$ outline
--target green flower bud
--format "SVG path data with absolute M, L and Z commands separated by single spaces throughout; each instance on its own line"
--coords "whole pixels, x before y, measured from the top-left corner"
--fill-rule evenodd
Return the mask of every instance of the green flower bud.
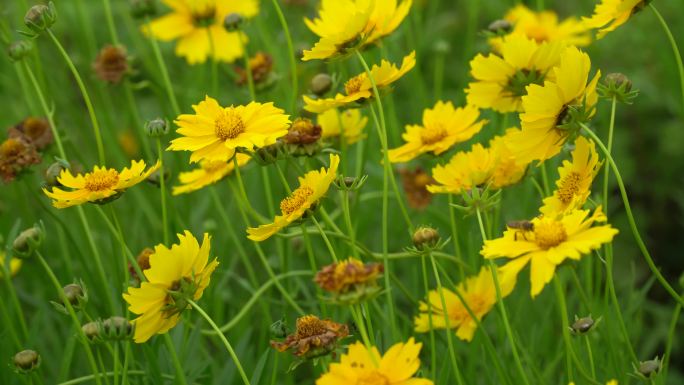
M 369 175 L 365 175 L 360 177 L 352 177 L 339 175 L 337 179 L 333 182 L 339 190 L 348 191 L 355 191 L 360 189 L 365 183 Z
M 94 322 L 89 322 L 83 325 L 82 326 L 82 330 L 87 339 L 91 342 L 98 342 L 102 341 L 100 332 L 101 332 L 100 326 L 98 322 L 92 321 Z
M 240 14 L 236 13 L 229 13 L 224 19 L 224 24 L 223 24 L 225 29 L 230 32 L 238 31 L 241 27 L 244 20 L 243 18 Z
M 101 323 L 100 328 L 101 334 L 104 339 L 111 340 L 125 340 L 130 339 L 133 335 L 134 328 L 132 323 L 125 318 L 118 316 L 114 316 L 105 320 Z
M 510 33 L 513 27 L 512 23 L 506 20 L 496 20 L 488 25 L 487 31 L 493 34 L 498 36 L 502 36 Z
M 419 227 L 414 233 L 412 237 L 413 245 L 419 250 L 423 250 L 432 248 L 437 246 L 440 240 L 440 236 L 437 230 L 430 227 Z
M 272 336 L 276 338 L 283 338 L 288 335 L 288 330 L 286 320 L 285 322 L 284 318 L 273 323 L 270 327 L 270 331 Z
M 596 327 L 600 322 L 602 318 L 600 316 L 596 321 L 590 315 L 586 317 L 579 318 L 575 315 L 575 322 L 570 326 L 570 330 L 573 334 L 578 335 L 582 335 L 587 333 L 596 328 Z
M 22 60 L 32 51 L 33 47 L 33 43 L 29 40 L 19 40 L 10 44 L 8 48 L 8 54 L 10 58 L 13 62 L 17 62 Z
M 613 84 L 617 87 L 624 87 L 624 90 L 628 92 L 631 91 L 633 85 L 630 79 L 625 75 L 621 73 L 609 73 L 605 79 L 605 83 L 609 84 Z
M 62 289 L 65 296 L 67 300 L 74 308 L 79 308 L 83 305 L 88 302 L 88 297 L 87 293 L 80 285 L 76 284 L 69 284 Z
M 145 123 L 145 129 L 149 137 L 160 137 L 167 134 L 169 131 L 169 125 L 167 119 L 157 118 L 156 119 L 150 120 Z
M 57 159 L 57 161 L 53 163 L 49 166 L 45 172 L 44 179 L 45 183 L 47 187 L 57 187 L 61 186 L 57 179 L 61 174 L 62 171 L 69 169 L 70 166 L 69 163 L 61 159 Z
M 36 351 L 32 350 L 24 350 L 15 354 L 12 361 L 16 372 L 23 374 L 28 374 L 34 371 L 40 366 L 41 362 L 41 356 Z
M 315 95 L 321 96 L 327 93 L 331 89 L 333 82 L 332 77 L 325 73 L 320 73 L 313 77 L 311 81 L 311 90 Z
M 32 256 L 33 252 L 41 246 L 45 236 L 42 223 L 34 225 L 34 227 L 22 231 L 15 239 L 13 243 L 13 250 L 16 256 L 22 258 L 28 258 Z
M 57 18 L 57 13 L 54 4 L 51 0 L 48 5 L 34 5 L 29 9 L 24 18 L 25 25 L 33 32 L 33 36 L 37 36 L 53 25 Z
M 658 357 L 654 358 L 656 359 L 640 362 L 637 368 L 637 373 L 642 376 L 646 378 L 651 378 L 657 375 L 662 367 L 662 363 Z
M 604 98 L 610 100 L 615 99 L 615 100 L 625 104 L 631 104 L 633 99 L 634 99 L 638 96 L 639 92 L 638 90 L 633 90 L 633 84 L 627 76 L 621 73 L 609 73 L 597 87 L 599 95 Z
M 130 7 L 131 15 L 135 18 L 142 18 L 154 16 L 157 12 L 157 5 L 156 0 L 130 0 Z

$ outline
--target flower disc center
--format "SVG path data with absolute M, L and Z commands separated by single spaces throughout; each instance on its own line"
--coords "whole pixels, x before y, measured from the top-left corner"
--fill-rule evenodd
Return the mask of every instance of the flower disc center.
M 548 249 L 556 246 L 567 240 L 567 234 L 564 226 L 562 223 L 555 221 L 544 221 L 535 224 L 534 231 L 536 244 L 543 249 Z
M 117 171 L 113 169 L 105 170 L 107 169 L 100 169 L 102 170 L 97 170 L 90 173 L 85 176 L 85 189 L 92 191 L 102 191 L 110 189 L 117 185 L 119 181 L 119 175 Z
M 350 79 L 345 83 L 345 92 L 347 95 L 351 95 L 360 91 L 365 79 L 365 74 L 364 74 L 357 76 Z
M 280 209 L 284 215 L 288 215 L 302 207 L 306 201 L 308 197 L 313 194 L 313 189 L 307 186 L 302 186 L 297 189 L 288 197 L 282 200 L 280 204 Z
M 219 138 L 224 141 L 235 138 L 245 131 L 245 125 L 240 115 L 233 110 L 229 109 L 220 114 L 216 119 L 214 123 L 215 134 Z
M 564 177 L 560 184 L 558 191 L 558 197 L 561 202 L 565 204 L 570 203 L 579 190 L 580 186 L 581 176 L 576 172 L 571 172 Z

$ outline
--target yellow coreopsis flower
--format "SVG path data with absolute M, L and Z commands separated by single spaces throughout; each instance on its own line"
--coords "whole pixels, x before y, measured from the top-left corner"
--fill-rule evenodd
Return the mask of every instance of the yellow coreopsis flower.
M 491 269 L 487 267 L 482 267 L 478 275 L 466 278 L 465 282 L 461 282 L 455 289 L 462 299 L 453 291 L 443 288 L 442 292 L 446 305 L 446 313 L 449 319 L 449 327 L 456 330 L 457 337 L 466 341 L 472 341 L 478 322 L 493 308 L 497 301 L 496 287 L 493 278 Z M 419 306 L 420 314 L 414 318 L 415 331 L 421 333 L 430 331 L 430 324 L 433 329 L 446 329 L 446 324 L 444 308 L 439 290 L 433 290 L 428 293 L 427 303 L 421 301 Z M 513 290 L 515 286 L 518 272 L 510 268 L 498 268 L 497 272 L 502 298 L 508 296 Z M 472 318 L 467 308 L 471 310 L 477 321 Z
M 480 253 L 487 259 L 504 257 L 512 259 L 507 263 L 520 269 L 529 262 L 531 266 L 531 297 L 537 296 L 548 282 L 553 278 L 556 267 L 568 259 L 579 260 L 581 256 L 601 247 L 605 243 L 611 242 L 618 231 L 609 225 L 592 226 L 596 223 L 605 222 L 607 219 L 599 206 L 590 216 L 590 210 L 575 210 L 560 217 L 539 217 L 531 220 L 530 230 L 514 228 L 508 228 L 501 238 L 486 241 Z
M 234 162 L 219 161 L 209 161 L 205 160 L 200 162 L 200 167 L 188 172 L 180 172 L 179 177 L 180 186 L 173 186 L 172 195 L 176 195 L 188 193 L 198 190 L 215 183 L 221 180 L 228 175 L 234 170 Z M 248 163 L 251 158 L 249 155 L 239 153 L 236 154 L 238 166 L 241 167 Z
M 251 18 L 258 13 L 259 5 L 257 0 L 162 0 L 165 4 L 171 8 L 171 12 L 152 21 L 149 26 L 142 27 L 144 32 L 161 41 L 167 41 L 178 40 L 175 49 L 176 55 L 185 58 L 189 64 L 204 63 L 209 56 L 219 61 L 231 62 L 243 56 L 243 46 L 247 41 L 247 37 L 241 32 L 228 32 L 224 27 L 224 19 L 231 14 L 237 14 L 244 18 Z
M 597 39 L 603 38 L 606 34 L 615 30 L 620 26 L 626 23 L 631 16 L 643 8 L 648 1 L 642 0 L 602 0 L 595 8 L 593 15 L 588 18 L 583 18 L 584 23 L 588 28 L 595 29 L 599 29 L 597 35 Z
M 164 334 L 179 322 L 181 313 L 189 307 L 188 299 L 195 301 L 200 299 L 205 289 L 210 282 L 211 275 L 219 263 L 216 259 L 209 261 L 210 245 L 210 236 L 205 232 L 201 247 L 195 238 L 188 230 L 182 234 L 178 234 L 179 243 L 169 248 L 161 244 L 156 246 L 153 253 L 149 255 L 149 268 L 143 271 L 146 280 L 139 288 L 129 287 L 123 297 L 128 304 L 131 312 L 140 316 L 131 322 L 135 325 L 134 341 L 142 344 L 155 334 Z
M 547 43 L 548 42 L 538 43 L 532 39 L 523 35 L 509 35 L 504 38 L 500 49 L 501 55 L 492 53 L 487 56 L 479 54 L 470 62 L 471 74 L 475 81 L 470 83 L 466 90 L 468 103 L 481 108 L 489 108 L 502 113 L 518 111 L 522 111 L 522 98 L 526 93 L 526 87 L 531 84 L 542 84 L 546 79 L 553 80 L 553 73 L 549 70 L 559 63 L 560 56 L 565 44 L 561 42 Z
M 358 109 L 351 109 L 341 112 L 337 109 L 331 109 L 317 116 L 317 124 L 322 127 L 322 138 L 338 137 L 342 136 L 347 144 L 352 144 L 366 137 L 363 130 L 367 124 L 368 120 Z
M 529 163 L 534 160 L 544 161 L 558 154 L 564 144 L 578 128 L 575 119 L 587 120 L 595 114 L 595 106 L 598 100 L 596 88 L 600 75 L 599 70 L 592 81 L 588 82 L 591 65 L 590 57 L 575 47 L 567 47 L 561 56 L 560 64 L 553 68 L 555 78 L 553 82 L 547 80 L 543 86 L 533 84 L 527 87 L 527 95 L 522 97 L 523 111 L 520 115 L 522 129 L 518 134 L 511 136 L 508 145 L 520 161 Z
M 22 259 L 12 257 L 10 261 L 8 268 L 10 277 L 14 277 L 20 269 L 22 265 Z M 5 253 L 0 250 L 0 265 L 5 265 Z M 0 267 L 0 279 L 4 278 L 4 269 Z
M 574 17 L 570 17 L 560 21 L 557 14 L 552 11 L 535 12 L 521 4 L 511 9 L 503 18 L 514 26 L 511 34 L 526 36 L 539 42 L 555 42 L 562 41 L 575 46 L 588 46 L 591 42 L 591 38 L 587 32 L 587 29 L 580 20 Z M 502 45 L 502 38 L 496 37 L 489 40 L 490 45 L 498 52 Z
M 591 185 L 602 164 L 599 159 L 595 146 L 595 144 L 592 140 L 579 136 L 575 142 L 575 148 L 572 152 L 572 161 L 565 160 L 559 170 L 559 178 L 556 182 L 557 187 L 552 196 L 548 197 L 543 200 L 543 205 L 540 209 L 541 213 L 547 216 L 551 216 L 581 207 L 586 201 L 590 194 Z
M 425 109 L 423 115 L 423 125 L 408 125 L 402 137 L 407 143 L 395 149 L 388 150 L 389 159 L 391 163 L 407 162 L 424 153 L 431 152 L 435 155 L 439 155 L 458 143 L 466 141 L 474 136 L 487 122 L 486 120 L 478 121 L 480 114 L 478 107 L 470 106 L 455 108 L 451 102 L 438 101 L 432 109 Z
M 412 337 L 405 343 L 394 344 L 382 357 L 376 347 L 369 349 L 359 342 L 349 345 L 348 352 L 341 355 L 340 362 L 330 364 L 329 371 L 325 373 L 316 381 L 316 385 L 348 385 L 352 384 L 385 385 L 433 385 L 431 380 L 413 377 L 420 367 L 419 353 L 422 347 L 422 343 L 417 343 Z
M 281 214 L 276 216 L 273 223 L 266 224 L 255 228 L 247 228 L 248 238 L 254 241 L 264 241 L 282 229 L 301 218 L 326 194 L 330 186 L 336 177 L 340 159 L 337 154 L 330 154 L 330 164 L 328 169 L 322 168 L 319 170 L 308 171 L 303 177 L 299 177 L 299 187 L 292 192 L 289 196 L 282 200 L 280 204 Z
M 311 50 L 304 50 L 302 60 L 306 61 L 316 59 L 329 59 L 341 56 L 362 48 L 391 33 L 396 29 L 406 16 L 412 4 L 412 0 L 403 0 L 400 5 L 397 0 L 322 0 L 318 17 L 312 20 L 308 19 L 304 20 L 308 28 L 321 38 Z
M 282 109 L 277 108 L 271 103 L 263 103 L 252 102 L 245 106 L 239 106 L 221 107 L 215 99 L 206 95 L 205 100 L 194 106 L 195 114 L 184 114 L 179 116 L 175 122 L 180 128 L 175 131 L 183 136 L 172 140 L 167 150 L 180 151 L 192 151 L 190 162 L 196 162 L 202 160 L 217 160 L 226 161 L 232 158 L 238 148 L 245 148 L 250 150 L 274 144 L 277 139 L 287 134 L 290 122 L 289 118 Z
M 49 197 L 53 199 L 52 205 L 57 208 L 64 208 L 89 202 L 94 203 L 106 203 L 108 199 L 115 199 L 127 189 L 146 179 L 160 167 L 160 162 L 145 170 L 146 166 L 145 161 L 131 161 L 131 168 L 127 167 L 120 171 L 110 168 L 95 166 L 93 170 L 83 175 L 79 174 L 75 176 L 67 169 L 62 170 L 57 180 L 61 185 L 72 190 L 65 190 L 54 186 L 51 190 L 43 187 L 43 192 Z
M 313 99 L 305 95 L 303 97 L 305 104 L 304 109 L 310 112 L 320 114 L 332 108 L 338 108 L 355 102 L 359 102 L 371 98 L 373 94 L 372 84 L 366 73 L 364 72 L 346 81 L 345 86 L 345 94 L 338 93 L 334 98 L 320 99 Z M 379 90 L 385 88 L 403 76 L 415 66 L 415 50 L 403 59 L 400 69 L 399 67 L 383 59 L 380 65 L 373 65 L 370 72 Z

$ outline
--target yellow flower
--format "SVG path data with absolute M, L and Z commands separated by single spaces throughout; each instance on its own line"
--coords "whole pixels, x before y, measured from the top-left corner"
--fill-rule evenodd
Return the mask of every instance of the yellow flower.
M 205 160 L 200 162 L 200 167 L 188 172 L 180 172 L 179 177 L 180 186 L 173 186 L 172 195 L 176 195 L 188 193 L 195 191 L 219 181 L 231 173 L 234 169 L 234 163 L 231 161 L 228 162 L 219 160 L 215 161 L 209 161 Z M 239 168 L 248 163 L 251 158 L 249 155 L 239 153 L 236 155 Z
M 490 188 L 497 189 L 517 183 L 525 174 L 527 164 L 517 161 L 505 143 L 508 136 L 518 131 L 510 128 L 505 136 L 497 136 L 490 141 L 488 149 L 478 143 L 473 145 L 470 151 L 456 153 L 446 165 L 438 165 L 432 169 L 433 177 L 437 183 L 426 186 L 429 192 L 436 193 L 444 193 L 459 194 L 464 190 L 469 190 L 475 187 L 490 184 Z
M 595 114 L 595 108 L 598 98 L 596 86 L 600 76 L 600 70 L 588 84 L 591 62 L 589 56 L 574 47 L 567 47 L 563 53 L 559 65 L 553 68 L 555 78 L 553 82 L 547 80 L 543 86 L 534 84 L 527 87 L 528 94 L 522 98 L 524 112 L 520 116 L 522 127 L 521 133 L 511 136 L 508 145 L 520 161 L 529 163 L 534 160 L 543 161 L 557 155 L 575 128 L 573 111 L 581 111 L 583 119 L 587 119 Z
M 175 122 L 180 128 L 175 131 L 183 136 L 172 140 L 167 150 L 179 151 L 183 150 L 192 152 L 190 162 L 196 162 L 202 160 L 217 160 L 226 161 L 232 158 L 237 148 L 243 148 L 252 149 L 274 144 L 277 139 L 287 134 L 290 121 L 284 111 L 275 107 L 272 102 L 264 104 L 252 102 L 245 106 L 239 106 L 221 107 L 215 99 L 208 96 L 197 105 L 193 105 L 195 114 L 184 114 L 179 116 Z
M 467 278 L 456 287 L 456 292 L 463 298 L 462 302 L 457 294 L 450 290 L 442 288 L 442 292 L 446 305 L 450 328 L 456 329 L 457 338 L 471 342 L 478 323 L 471 316 L 467 308 L 469 308 L 479 321 L 493 308 L 497 301 L 496 288 L 490 267 L 482 267 L 478 275 Z M 446 328 L 444 313 L 440 292 L 436 289 L 428 293 L 429 308 L 427 303 L 421 301 L 419 306 L 420 314 L 414 318 L 415 331 L 421 333 L 430 331 L 430 322 L 433 329 L 442 329 Z M 518 272 L 509 268 L 505 269 L 499 268 L 497 271 L 502 297 L 508 296 L 513 290 L 515 286 Z
M 259 6 L 257 0 L 162 0 L 165 4 L 171 8 L 171 12 L 151 22 L 149 28 L 143 26 L 143 32 L 161 41 L 170 41 L 178 39 L 175 50 L 176 55 L 185 58 L 189 64 L 204 63 L 210 55 L 217 61 L 232 62 L 243 55 L 243 45 L 247 43 L 247 37 L 241 32 L 228 32 L 223 25 L 225 17 L 230 14 L 235 13 L 244 18 L 251 18 L 257 14 Z
M 22 260 L 18 258 L 11 258 L 8 268 L 9 268 L 10 277 L 14 277 L 18 272 L 20 269 L 22 265 Z M 0 265 L 4 265 L 5 263 L 5 253 L 1 251 L 0 252 Z M 0 268 L 0 278 L 1 280 L 4 276 L 4 268 Z
M 150 267 L 142 272 L 147 280 L 139 288 L 129 287 L 123 297 L 128 304 L 130 312 L 141 315 L 132 321 L 135 327 L 134 339 L 136 343 L 143 343 L 155 334 L 164 334 L 179 322 L 181 313 L 190 306 L 187 300 L 198 301 L 201 297 L 203 292 L 210 282 L 210 276 L 219 264 L 216 258 L 209 263 L 210 243 L 210 236 L 205 232 L 201 247 L 195 238 L 188 230 L 182 234 L 178 234 L 179 242 L 170 248 L 160 244 L 155 247 L 154 253 L 149 256 Z
M 395 149 L 389 150 L 389 159 L 391 163 L 407 162 L 426 152 L 431 152 L 436 156 L 448 150 L 454 145 L 468 140 L 478 133 L 487 121 L 486 120 L 478 121 L 480 115 L 478 107 L 470 106 L 455 108 L 451 102 L 438 101 L 433 108 L 424 110 L 423 117 L 423 125 L 408 125 L 402 137 L 407 143 Z
M 412 4 L 412 0 L 405 0 L 398 4 L 397 0 L 322 0 L 318 17 L 313 20 L 305 19 L 305 23 L 310 30 L 321 38 L 311 50 L 304 50 L 302 60 L 306 61 L 316 59 L 329 59 L 341 56 L 362 48 L 391 33 L 396 29 L 406 16 Z
M 305 104 L 304 109 L 310 112 L 320 114 L 332 108 L 338 108 L 356 102 L 360 102 L 369 99 L 373 96 L 373 92 L 371 83 L 365 71 L 364 72 L 348 80 L 345 84 L 345 94 L 338 93 L 334 98 L 320 99 L 313 99 L 305 95 L 303 97 Z M 374 64 L 371 70 L 371 74 L 376 84 L 378 90 L 385 88 L 400 78 L 415 66 L 415 50 L 403 59 L 402 63 L 400 68 L 386 60 L 382 60 L 380 66 Z
M 642 0 L 603 0 L 595 7 L 593 15 L 588 18 L 582 18 L 587 28 L 595 29 L 599 29 L 597 35 L 597 39 L 603 38 L 606 34 L 615 30 L 620 26 L 626 23 L 631 16 L 645 6 L 646 1 Z
M 572 162 L 565 160 L 559 170 L 559 178 L 556 182 L 557 187 L 552 196 L 548 197 L 543 200 L 544 205 L 540 208 L 540 212 L 547 216 L 551 216 L 582 207 L 586 201 L 590 194 L 591 185 L 602 164 L 595 149 L 595 143 L 589 139 L 579 136 L 575 142 L 575 148 L 572 153 Z
M 559 22 L 557 13 L 550 11 L 535 12 L 523 5 L 518 5 L 510 10 L 503 18 L 513 24 L 513 30 L 510 34 L 519 35 L 523 35 L 540 42 L 557 42 L 562 41 L 575 46 L 588 46 L 591 42 L 591 37 L 587 34 L 587 29 L 579 19 L 571 17 Z M 491 38 L 489 42 L 495 51 L 500 51 L 502 44 L 502 38 Z
M 323 138 L 343 136 L 346 144 L 352 144 L 366 137 L 363 130 L 367 124 L 368 120 L 358 109 L 352 109 L 341 112 L 337 109 L 331 109 L 317 116 L 317 123 L 321 126 Z
M 509 35 L 502 40 L 501 55 L 493 54 L 486 56 L 479 54 L 470 62 L 471 74 L 475 81 L 470 83 L 467 90 L 467 102 L 481 108 L 489 108 L 502 113 L 518 111 L 522 111 L 522 98 L 526 93 L 526 87 L 531 84 L 543 84 L 544 80 L 553 78 L 553 73 L 549 70 L 559 63 L 561 53 L 565 45 L 561 42 L 547 43 L 538 43 L 534 40 L 523 35 Z
M 394 344 L 382 357 L 376 347 L 369 349 L 359 342 L 349 345 L 348 352 L 341 355 L 340 362 L 330 364 L 329 371 L 325 373 L 316 381 L 316 385 L 430 385 L 434 383 L 430 380 L 412 377 L 420 368 L 419 354 L 422 347 L 422 343 L 417 343 L 412 337 L 405 343 Z
M 132 161 L 130 168 L 126 167 L 121 172 L 103 167 L 95 166 L 92 172 L 83 175 L 79 174 L 75 176 L 67 169 L 62 170 L 57 180 L 59 184 L 72 190 L 65 190 L 55 187 L 50 190 L 43 188 L 43 192 L 49 197 L 53 199 L 53 206 L 57 208 L 64 208 L 89 202 L 96 203 L 105 203 L 107 198 L 116 198 L 127 189 L 146 179 L 160 167 L 160 161 L 146 170 L 146 162 L 142 161 Z
M 335 154 L 330 154 L 330 165 L 328 169 L 322 168 L 319 170 L 310 171 L 303 176 L 299 178 L 299 187 L 288 196 L 280 202 L 281 215 L 276 216 L 273 223 L 262 225 L 256 228 L 247 228 L 248 238 L 254 241 L 262 241 L 267 239 L 276 233 L 281 229 L 286 227 L 303 216 L 325 195 L 333 181 L 335 180 L 339 163 L 339 156 Z
M 563 263 L 566 259 L 579 260 L 581 256 L 601 247 L 605 243 L 611 242 L 618 231 L 609 225 L 592 226 L 596 222 L 605 222 L 607 219 L 599 206 L 591 216 L 589 210 L 575 210 L 559 218 L 547 217 L 539 217 L 531 220 L 532 227 L 530 231 L 514 228 L 508 228 L 501 238 L 486 241 L 480 253 L 487 259 L 503 257 L 510 258 L 513 265 L 520 268 L 531 262 L 531 296 L 535 297 L 553 277 L 557 266 Z

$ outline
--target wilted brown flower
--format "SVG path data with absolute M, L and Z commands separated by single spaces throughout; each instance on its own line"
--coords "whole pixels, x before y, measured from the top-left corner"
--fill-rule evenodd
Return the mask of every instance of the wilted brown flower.
M 143 272 L 150 267 L 149 257 L 154 253 L 154 250 L 150 248 L 145 248 L 140 252 L 136 258 L 139 267 L 141 272 Z M 134 280 L 139 281 L 141 280 L 137 273 L 135 268 L 134 268 L 129 261 L 129 272 Z
M 423 209 L 429 205 L 432 199 L 432 194 L 427 189 L 427 185 L 436 183 L 436 181 L 421 168 L 419 167 L 412 171 L 405 169 L 401 169 L 400 173 L 404 190 L 406 194 L 409 206 L 415 209 Z
M 114 84 L 118 84 L 129 70 L 128 60 L 126 51 L 123 47 L 110 45 L 105 45 L 100 51 L 93 64 L 93 68 L 99 78 L 104 81 Z
M 271 341 L 271 346 L 280 352 L 291 350 L 293 354 L 299 357 L 310 358 L 318 357 L 329 353 L 335 350 L 338 341 L 349 335 L 349 330 L 347 325 L 334 322 L 330 320 L 322 320 L 314 315 L 307 315 L 297 319 L 296 324 L 296 332 L 286 337 L 283 342 Z
M 348 260 L 323 267 L 315 276 L 314 281 L 324 290 L 333 293 L 334 297 L 333 300 L 342 303 L 354 303 L 372 296 L 378 292 L 380 288 L 377 284 L 377 278 L 384 272 L 384 265 L 377 263 L 370 263 L 366 264 L 354 258 L 349 258 Z
M 273 67 L 273 60 L 271 55 L 263 52 L 257 52 L 253 57 L 249 59 L 249 66 L 251 70 L 254 84 L 259 84 L 264 82 L 268 79 Z M 248 81 L 246 72 L 244 68 L 237 66 L 234 69 L 238 76 L 236 83 L 241 86 L 247 84 Z
M 322 129 L 319 125 L 315 125 L 310 119 L 304 118 L 296 118 L 290 127 L 287 134 L 283 138 L 284 142 L 288 144 L 299 144 L 303 145 L 315 143 L 317 141 L 321 138 Z
M 53 135 L 48 121 L 44 118 L 28 117 L 8 130 L 8 137 L 13 138 L 22 137 L 31 143 L 36 149 L 41 150 L 53 143 Z
M 10 137 L 0 144 L 0 177 L 6 182 L 10 182 L 20 173 L 32 165 L 37 164 L 41 162 L 41 158 L 32 144 L 22 137 Z

